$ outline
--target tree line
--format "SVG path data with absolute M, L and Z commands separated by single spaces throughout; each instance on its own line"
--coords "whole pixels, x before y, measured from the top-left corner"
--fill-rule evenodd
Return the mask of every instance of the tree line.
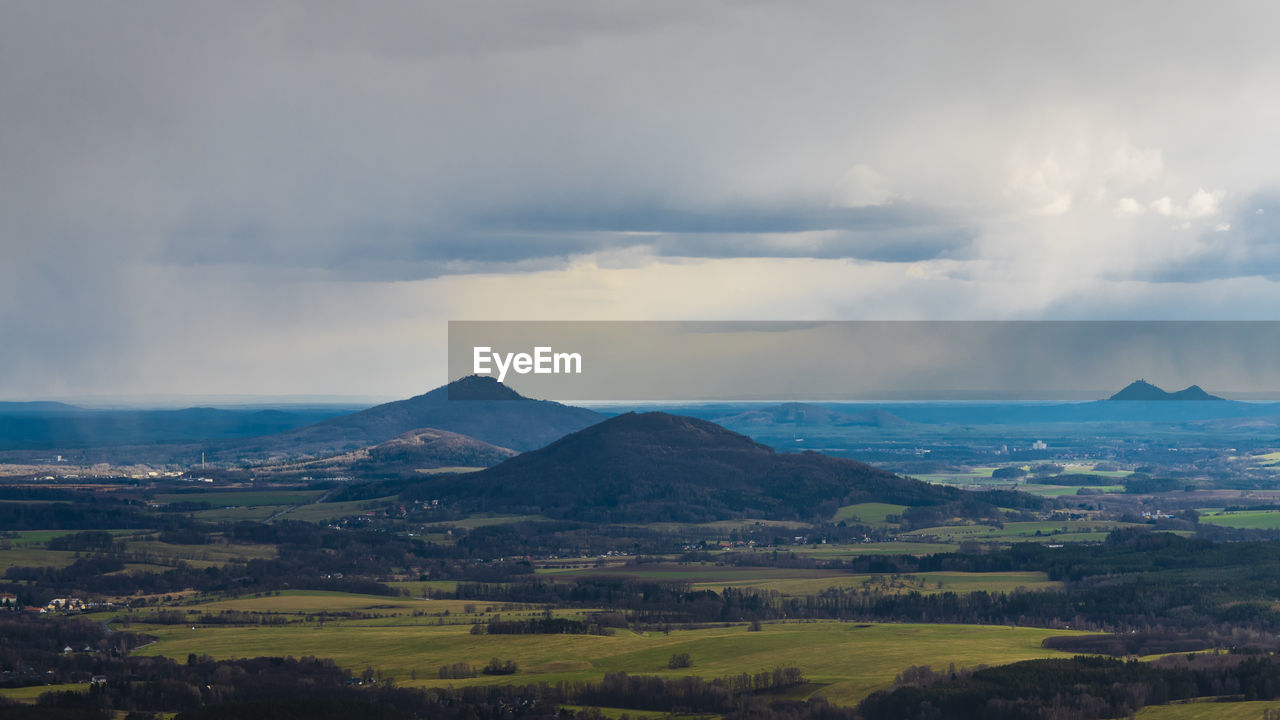
M 1280 662 L 1275 657 L 1240 654 L 1176 655 L 1149 662 L 1127 661 L 1098 657 L 1027 661 L 972 671 L 946 673 L 918 672 L 913 679 L 891 690 L 877 692 L 865 699 L 858 708 L 863 720 L 1056 720 L 1079 720 L 1129 717 L 1143 707 L 1200 697 L 1225 696 L 1240 700 L 1269 700 L 1280 696 Z

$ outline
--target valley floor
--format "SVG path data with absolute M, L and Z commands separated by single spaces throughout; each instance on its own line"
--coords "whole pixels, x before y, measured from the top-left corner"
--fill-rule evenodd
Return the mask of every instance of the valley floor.
M 519 674 L 501 678 L 502 684 L 600 679 L 609 672 L 679 677 L 692 674 L 708 678 L 766 671 L 779 667 L 798 667 L 811 684 L 810 690 L 835 704 L 853 705 L 872 692 L 889 686 L 902 670 L 919 664 L 941 669 L 1001 664 L 1028 659 L 1071 656 L 1040 646 L 1045 637 L 1084 633 L 1056 630 L 1000 626 L 819 622 L 766 622 L 758 633 L 744 625 L 639 633 L 619 629 L 615 635 L 472 635 L 469 624 L 428 625 L 411 616 L 387 622 L 353 620 L 258 627 L 133 626 L 159 638 L 137 654 L 162 655 L 182 660 L 191 652 L 223 659 L 277 654 L 286 647 L 291 655 L 328 657 L 356 671 L 367 666 L 402 685 L 423 687 L 496 683 L 496 678 L 483 676 L 460 680 L 439 680 L 439 667 L 461 662 L 481 667 L 494 657 L 517 662 Z M 691 668 L 667 669 L 670 656 L 688 652 L 693 663 Z

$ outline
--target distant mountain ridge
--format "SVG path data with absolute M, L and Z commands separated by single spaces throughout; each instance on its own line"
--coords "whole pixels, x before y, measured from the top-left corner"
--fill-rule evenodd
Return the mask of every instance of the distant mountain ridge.
M 973 493 L 902 477 L 856 461 L 812 453 L 784 454 L 706 420 L 657 412 L 623 414 L 569 435 L 541 449 L 525 453 L 486 470 L 470 474 L 423 481 L 415 491 L 424 497 L 442 497 L 469 510 L 536 513 L 558 518 L 611 522 L 700 521 L 746 517 L 784 519 L 831 515 L 838 505 L 874 501 L 916 506 L 945 504 L 973 497 Z
M 277 409 L 220 409 L 196 407 L 174 410 L 149 410 L 145 409 L 105 410 L 80 408 L 59 403 L 38 403 L 0 403 L 0 451 L 53 449 L 67 451 L 77 449 L 128 446 L 160 448 L 162 444 L 233 442 L 237 439 L 280 433 L 316 423 L 349 412 L 353 408 L 323 407 L 304 407 Z
M 854 414 L 846 413 L 807 403 L 791 402 L 716 418 L 714 422 L 727 427 L 754 427 L 784 425 L 793 425 L 807 427 L 827 425 L 836 426 L 854 426 L 883 427 L 905 425 L 908 421 L 888 411 L 881 409 L 873 409 Z
M 431 428 L 468 436 L 492 445 L 517 451 L 531 450 L 603 420 L 604 416 L 593 411 L 549 401 L 526 398 L 493 378 L 473 375 L 455 381 L 418 396 L 377 406 L 278 434 L 220 444 L 211 451 L 211 457 L 226 461 L 332 455 L 377 445 L 409 432 Z
M 1115 401 L 1221 401 L 1225 399 L 1209 394 L 1197 385 L 1192 385 L 1182 390 L 1174 392 L 1168 392 L 1140 378 L 1111 396 L 1108 400 Z
M 83 408 L 73 405 L 57 401 L 0 401 L 0 415 L 11 414 L 44 413 L 79 413 L 86 412 Z

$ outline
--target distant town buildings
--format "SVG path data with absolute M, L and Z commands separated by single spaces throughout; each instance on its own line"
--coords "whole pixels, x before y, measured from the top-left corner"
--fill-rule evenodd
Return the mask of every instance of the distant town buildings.
M 58 612 L 83 611 L 87 608 L 85 602 L 79 598 L 71 597 L 73 598 L 53 598 L 45 607 L 45 612 Z

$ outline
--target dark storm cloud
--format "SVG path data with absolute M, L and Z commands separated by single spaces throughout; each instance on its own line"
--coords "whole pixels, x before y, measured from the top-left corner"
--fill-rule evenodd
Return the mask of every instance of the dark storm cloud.
M 205 223 L 174 232 L 157 258 L 178 265 L 237 264 L 313 269 L 364 280 L 409 280 L 463 272 L 540 269 L 558 266 L 578 254 L 638 248 L 661 257 L 742 258 L 830 258 L 903 262 L 964 255 L 972 240 L 972 233 L 941 213 L 912 205 L 857 208 L 803 208 L 770 212 L 754 208 L 716 212 L 646 207 L 591 210 L 567 205 L 477 218 L 454 228 L 418 228 L 371 224 L 312 233 L 302 253 L 291 237 L 281 238 L 265 225 Z
M 0 12 L 0 396 L 99 386 L 158 387 L 187 367 L 238 368 L 270 387 L 297 347 L 314 343 L 314 353 L 394 341 L 482 296 L 488 312 L 554 316 L 599 310 L 624 315 L 767 313 L 813 317 L 875 312 L 923 317 L 1032 315 L 1088 297 L 1109 316 L 1156 306 L 1161 317 L 1211 307 L 1224 316 L 1259 306 L 1256 287 L 1175 298 L 1150 279 L 1190 281 L 1277 275 L 1276 228 L 1231 201 L 1275 185 L 1274 6 L 1256 3 L 971 3 L 537 2 L 129 2 L 6 2 Z M 1171 264 L 1157 248 L 1168 223 L 1153 202 L 1185 212 L 1198 187 L 1234 210 L 1196 215 L 1184 238 L 1203 232 L 1201 247 Z M 664 285 L 697 291 L 667 306 L 652 301 L 647 288 Z M 357 361 L 317 373 L 315 383 L 340 382 Z M 377 313 L 391 316 L 376 343 L 362 340 Z M 255 338 L 259 366 L 240 350 L 245 337 Z M 778 279 L 767 301 L 751 284 Z
M 657 255 L 718 258 L 741 257 L 804 257 L 854 259 L 906 262 L 960 254 L 972 241 L 972 234 L 960 222 L 929 208 L 897 204 L 858 208 L 814 207 L 773 210 L 745 207 L 731 211 L 709 212 L 675 208 L 638 207 L 611 211 L 578 208 L 552 208 L 489 218 L 483 222 L 497 227 L 539 229 L 547 233 L 592 232 L 642 234 L 649 237 L 613 238 L 607 244 L 648 247 Z
M 563 207 L 542 208 L 521 212 L 510 212 L 480 219 L 481 224 L 508 229 L 522 228 L 549 231 L 589 231 L 676 233 L 784 233 L 831 230 L 893 233 L 903 229 L 946 225 L 950 219 L 929 208 L 906 205 L 891 205 L 853 208 L 819 207 L 788 208 L 777 210 L 750 206 L 717 212 L 680 208 L 637 206 L 615 209 L 567 205 Z
M 8 228 L 1 228 L 9 255 L 23 258 L 25 243 L 55 244 L 68 256 L 88 246 L 111 245 L 116 263 L 222 264 L 319 269 L 393 280 L 556 264 L 576 254 L 637 246 L 668 257 L 808 257 L 905 262 L 969 256 L 987 209 L 935 210 L 943 204 L 897 196 L 892 169 L 861 207 L 844 207 L 843 175 L 858 163 L 911 161 L 909 175 L 934 167 L 930 153 L 966 145 L 966 136 L 941 117 L 917 128 L 918 141 L 886 155 L 878 144 L 909 120 L 921 124 L 932 106 L 974 102 L 969 80 L 981 76 L 995 115 L 1021 101 L 1077 92 L 1101 69 L 1133 55 L 1135 44 L 1184 27 L 1153 13 L 1151 35 L 1103 29 L 1080 74 L 1044 72 L 1067 39 L 1056 37 L 1042 57 L 1011 27 L 1083 22 L 1060 8 L 985 10 L 1010 27 L 993 30 L 977 11 L 913 13 L 835 3 L 791 9 L 746 3 L 376 3 L 358 10 L 346 3 L 186 4 L 134 2 L 114 5 L 8 4 L 0 28 L 0 94 L 6 113 L 0 160 L 7 191 L 0 204 Z M 965 172 L 974 186 L 1004 181 Z M 778 237 L 819 231 L 826 237 Z

